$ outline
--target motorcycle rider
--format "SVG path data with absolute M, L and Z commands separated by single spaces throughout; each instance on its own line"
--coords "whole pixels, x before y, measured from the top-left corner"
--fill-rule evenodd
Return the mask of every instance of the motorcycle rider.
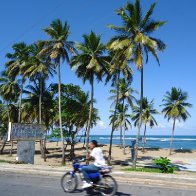
M 89 160 L 94 159 L 94 163 L 87 166 L 82 167 L 82 171 L 84 178 L 83 184 L 82 188 L 84 189 L 92 186 L 93 182 L 91 182 L 90 177 L 89 179 L 88 173 L 95 173 L 99 171 L 101 166 L 107 165 L 106 164 L 103 154 L 102 150 L 99 146 L 98 148 L 98 144 L 96 140 L 92 140 L 89 146 L 91 150 L 91 152 L 89 152 L 86 158 Z

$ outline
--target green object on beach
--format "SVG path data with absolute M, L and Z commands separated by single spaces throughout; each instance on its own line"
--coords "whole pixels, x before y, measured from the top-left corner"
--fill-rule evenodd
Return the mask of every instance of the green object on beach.
M 161 171 L 163 172 L 161 173 L 173 173 L 176 168 L 176 167 L 171 165 L 171 163 L 170 159 L 169 159 L 166 157 L 160 157 L 159 159 L 155 159 L 154 162 L 157 166 L 159 166 Z

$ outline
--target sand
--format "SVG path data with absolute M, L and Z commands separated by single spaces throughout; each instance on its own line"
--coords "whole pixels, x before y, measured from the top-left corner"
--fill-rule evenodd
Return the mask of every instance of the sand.
M 141 164 L 148 164 L 152 163 L 152 160 L 156 158 L 163 157 L 168 157 L 174 164 L 187 165 L 185 166 L 190 165 L 190 167 L 193 167 L 193 171 L 196 166 L 196 151 L 174 151 L 171 156 L 170 154 L 169 156 L 169 150 L 167 149 L 146 149 L 144 154 L 139 149 L 138 163 Z M 61 164 L 61 143 L 57 144 L 56 142 L 47 142 L 46 146 L 48 151 L 47 157 L 47 161 L 46 162 L 41 158 L 39 148 L 39 144 L 37 141 L 36 144 L 35 165 L 41 165 L 60 166 Z M 131 152 L 129 148 L 126 148 L 125 154 L 123 154 L 123 149 L 120 149 L 118 145 L 113 145 L 112 152 L 112 160 L 114 165 L 120 165 L 123 163 L 127 163 L 127 161 L 130 161 L 131 156 Z M 12 157 L 11 155 L 10 157 L 10 144 L 8 143 L 5 148 L 4 154 L 0 156 L 0 160 L 5 160 L 14 162 L 15 160 L 16 162 L 16 144 L 14 144 L 13 153 Z M 75 147 L 75 151 L 76 157 L 84 157 L 85 155 L 85 149 L 82 148 L 82 144 L 77 144 Z M 105 157 L 109 156 L 108 155 L 108 151 L 109 147 L 108 145 L 103 145 L 102 147 Z M 66 160 L 66 164 L 71 166 L 72 161 Z M 70 147 L 68 147 L 66 151 L 66 155 L 68 155 L 70 151 Z M 196 172 L 196 167 L 195 170 Z

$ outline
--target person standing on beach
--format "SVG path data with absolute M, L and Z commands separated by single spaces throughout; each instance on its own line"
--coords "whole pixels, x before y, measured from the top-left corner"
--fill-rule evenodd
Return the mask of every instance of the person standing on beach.
M 82 171 L 84 178 L 83 184 L 82 188 L 84 189 L 92 186 L 93 182 L 91 182 L 90 177 L 89 179 L 88 173 L 95 173 L 99 171 L 101 166 L 107 165 L 106 164 L 103 154 L 102 150 L 99 146 L 98 148 L 98 144 L 96 140 L 92 140 L 90 144 L 91 153 L 90 151 L 86 158 L 89 160 L 94 159 L 94 164 L 93 164 L 86 166 L 82 167 Z

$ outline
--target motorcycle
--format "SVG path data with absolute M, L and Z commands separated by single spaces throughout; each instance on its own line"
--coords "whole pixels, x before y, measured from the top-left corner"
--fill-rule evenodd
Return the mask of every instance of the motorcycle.
M 87 193 L 91 192 L 92 191 L 99 192 L 101 195 L 106 196 L 113 196 L 116 194 L 117 190 L 117 183 L 115 179 L 110 175 L 109 175 L 112 171 L 112 167 L 110 166 L 102 166 L 98 172 L 94 173 L 88 173 L 89 176 L 92 182 L 93 182 L 92 187 L 86 189 Z M 78 160 L 73 161 L 73 170 L 66 173 L 62 176 L 61 181 L 61 186 L 65 192 L 72 193 L 76 191 L 83 180 L 83 176 L 81 172 L 82 167 L 87 165 L 81 165 L 80 163 L 84 161 L 84 159 L 80 160 L 76 159 Z

